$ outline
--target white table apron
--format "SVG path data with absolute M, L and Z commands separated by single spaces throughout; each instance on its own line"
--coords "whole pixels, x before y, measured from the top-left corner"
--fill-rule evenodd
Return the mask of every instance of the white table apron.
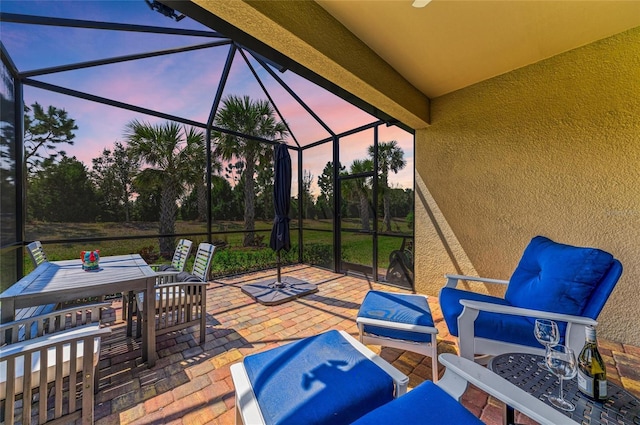
M 16 309 L 39 305 L 64 302 L 82 298 L 99 296 L 129 291 L 153 293 L 157 275 L 138 254 L 100 257 L 100 271 L 83 271 L 80 259 L 43 263 L 30 273 L 0 295 L 2 323 L 13 321 Z M 153 315 L 155 311 L 154 297 L 145 295 L 145 327 L 142 338 L 142 358 L 150 367 L 154 365 L 156 360 L 155 321 Z

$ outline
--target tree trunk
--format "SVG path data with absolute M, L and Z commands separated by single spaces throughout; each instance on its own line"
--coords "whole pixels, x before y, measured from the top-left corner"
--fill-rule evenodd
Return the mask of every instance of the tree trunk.
M 383 221 L 387 232 L 391 232 L 392 231 L 391 227 L 390 204 L 389 194 L 389 190 L 385 190 L 383 194 L 383 202 L 384 216 Z
M 360 192 L 359 195 L 360 201 L 361 223 L 363 231 L 370 231 L 370 216 L 368 198 L 367 200 L 366 192 Z
M 251 246 L 255 245 L 255 233 L 253 232 L 255 229 L 255 182 L 254 178 L 255 170 L 255 159 L 252 154 L 246 157 L 245 177 L 244 186 L 245 184 L 244 201 L 244 227 L 246 232 L 244 236 L 243 246 Z
M 162 192 L 160 215 L 159 230 L 160 234 L 175 234 L 175 220 L 177 212 L 177 206 L 176 201 L 178 192 L 178 188 L 176 182 L 171 180 L 165 181 Z M 161 237 L 159 240 L 161 254 L 166 258 L 170 258 L 172 253 L 175 248 L 175 237 Z
M 198 215 L 198 221 L 202 222 L 206 221 L 208 216 L 207 209 L 207 191 L 205 186 L 204 181 L 200 180 L 196 186 L 197 195 Z

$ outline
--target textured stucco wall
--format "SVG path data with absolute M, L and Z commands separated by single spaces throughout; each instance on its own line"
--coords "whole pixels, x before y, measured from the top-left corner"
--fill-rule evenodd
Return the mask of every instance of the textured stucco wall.
M 541 234 L 563 243 L 596 247 L 609 251 L 622 261 L 625 271 L 599 320 L 599 336 L 640 346 L 640 166 L 640 28 L 631 30 L 438 98 L 432 101 L 432 126 L 416 133 L 416 153 L 417 191 L 429 189 L 433 197 L 416 195 L 416 279 L 418 292 L 435 295 L 443 283 L 442 274 L 456 270 L 491 277 L 508 279 L 530 237 Z M 435 205 L 439 208 L 447 224 L 429 217 Z M 437 228 L 451 228 L 436 238 Z

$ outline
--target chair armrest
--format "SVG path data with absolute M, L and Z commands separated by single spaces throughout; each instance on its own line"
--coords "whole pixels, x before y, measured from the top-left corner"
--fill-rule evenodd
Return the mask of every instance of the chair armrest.
M 406 393 L 409 380 L 409 378 L 386 361 L 374 353 L 361 343 L 345 331 L 339 331 L 343 338 L 364 356 L 374 363 L 390 376 L 396 387 L 396 391 L 395 395 L 396 398 Z
M 468 359 L 473 358 L 474 352 L 474 340 L 475 336 L 474 323 L 480 311 L 537 318 L 541 318 L 568 323 L 565 334 L 565 344 L 571 347 L 575 351 L 579 352 L 584 343 L 584 328 L 589 325 L 593 326 L 597 326 L 597 321 L 587 317 L 577 316 L 509 306 L 472 300 L 459 300 L 464 307 L 462 312 L 458 318 L 458 332 L 460 356 Z
M 101 337 L 111 334 L 111 329 L 107 327 L 102 328 L 96 323 L 50 334 L 12 344 L 7 345 L 3 347 L 2 352 L 3 357 L 13 356 L 23 351 L 34 351 L 43 349 L 55 345 L 61 345 L 69 342 L 82 340 L 87 337 Z
M 556 321 L 574 323 L 587 326 L 589 325 L 596 326 L 598 322 L 595 320 L 587 317 L 570 315 L 531 309 L 502 305 L 479 301 L 462 299 L 460 302 L 464 307 L 473 310 L 513 315 L 553 320 Z
M 445 287 L 455 288 L 459 280 L 471 281 L 488 283 L 501 284 L 508 285 L 509 281 L 507 280 L 496 279 L 479 277 L 473 276 L 461 275 L 449 274 L 445 274 L 445 277 L 447 280 Z
M 484 367 L 473 362 L 450 353 L 444 353 L 439 356 L 440 363 L 446 367 L 445 376 L 436 384 L 459 401 L 466 387 L 466 382 L 470 383 L 541 424 L 578 424 L 559 411 L 541 401 Z M 461 393 L 460 387 L 464 385 Z
M 164 271 L 162 272 L 157 272 L 156 275 L 156 279 L 157 285 L 165 284 L 168 283 L 175 282 L 176 276 L 182 272 L 176 271 Z
M 358 317 L 356 321 L 359 324 L 382 327 L 385 328 L 403 331 L 410 331 L 422 333 L 428 333 L 433 334 L 438 332 L 437 328 L 419 325 L 403 323 L 393 322 L 384 320 L 367 318 L 363 317 Z

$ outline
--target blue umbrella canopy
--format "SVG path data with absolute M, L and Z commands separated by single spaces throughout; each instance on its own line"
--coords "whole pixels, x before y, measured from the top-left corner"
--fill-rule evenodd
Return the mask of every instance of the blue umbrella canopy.
M 286 144 L 282 143 L 276 145 L 274 151 L 274 188 L 273 186 L 275 216 L 270 241 L 270 247 L 278 253 L 283 249 L 288 252 L 291 248 L 289 222 L 292 171 L 291 164 L 291 158 Z M 281 266 L 278 261 L 278 268 Z

